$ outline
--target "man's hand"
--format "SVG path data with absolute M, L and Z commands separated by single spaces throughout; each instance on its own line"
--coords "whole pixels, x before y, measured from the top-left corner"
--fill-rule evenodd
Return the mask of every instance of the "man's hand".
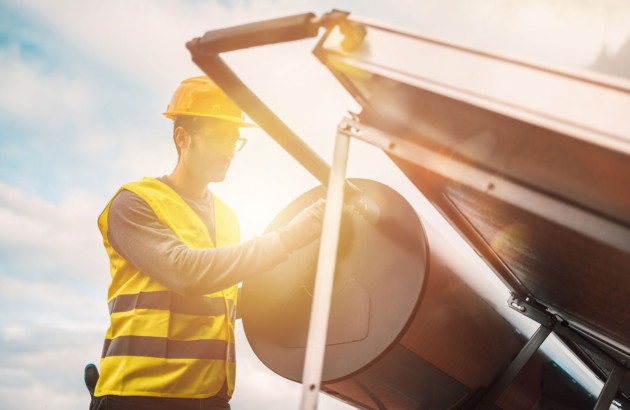
M 292 252 L 309 244 L 321 235 L 322 229 L 325 206 L 325 200 L 321 198 L 305 209 L 296 216 L 287 224 L 277 230 L 288 252 Z

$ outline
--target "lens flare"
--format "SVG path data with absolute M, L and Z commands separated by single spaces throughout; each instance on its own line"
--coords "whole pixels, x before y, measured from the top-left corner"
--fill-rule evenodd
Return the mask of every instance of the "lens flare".
M 523 254 L 529 246 L 531 237 L 531 232 L 529 227 L 523 223 L 518 222 L 507 226 L 497 233 L 491 241 L 491 247 L 500 257 L 506 261 L 514 261 Z

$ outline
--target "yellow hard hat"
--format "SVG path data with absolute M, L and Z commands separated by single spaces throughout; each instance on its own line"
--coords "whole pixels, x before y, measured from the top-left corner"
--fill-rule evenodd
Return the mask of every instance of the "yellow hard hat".
M 195 116 L 216 118 L 237 123 L 239 127 L 258 127 L 255 125 L 244 121 L 244 116 L 239 107 L 235 104 L 206 76 L 200 76 L 183 80 L 174 93 L 169 105 L 163 115 L 170 119 L 176 116 Z

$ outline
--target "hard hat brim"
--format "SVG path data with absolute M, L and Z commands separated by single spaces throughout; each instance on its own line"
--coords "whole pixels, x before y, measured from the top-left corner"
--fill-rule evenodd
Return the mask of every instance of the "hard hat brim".
M 192 116 L 210 118 L 215 118 L 231 122 L 237 123 L 239 127 L 255 128 L 259 128 L 259 126 L 255 124 L 249 123 L 244 121 L 240 118 L 232 116 L 211 114 L 203 114 L 197 113 L 183 112 L 169 111 L 162 114 L 171 120 L 175 116 Z

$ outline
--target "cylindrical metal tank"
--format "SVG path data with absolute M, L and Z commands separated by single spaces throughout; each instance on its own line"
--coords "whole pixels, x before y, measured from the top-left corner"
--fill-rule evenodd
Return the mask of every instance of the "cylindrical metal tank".
M 343 217 L 322 381 L 324 391 L 358 407 L 381 409 L 431 408 L 440 409 L 452 407 L 489 384 L 510 361 L 523 344 L 510 325 L 462 280 L 448 260 L 459 256 L 445 254 L 431 247 L 431 233 L 424 228 L 414 210 L 401 195 L 381 183 L 363 179 L 351 179 L 363 192 L 377 218 L 376 224 L 356 212 Z M 251 347 L 262 362 L 277 374 L 295 381 L 301 381 L 319 245 L 318 241 L 290 255 L 289 260 L 270 271 L 247 280 L 243 285 L 240 307 L 245 331 Z M 282 211 L 271 223 L 269 229 L 282 225 L 311 203 L 326 195 L 325 187 L 320 186 L 299 197 Z

